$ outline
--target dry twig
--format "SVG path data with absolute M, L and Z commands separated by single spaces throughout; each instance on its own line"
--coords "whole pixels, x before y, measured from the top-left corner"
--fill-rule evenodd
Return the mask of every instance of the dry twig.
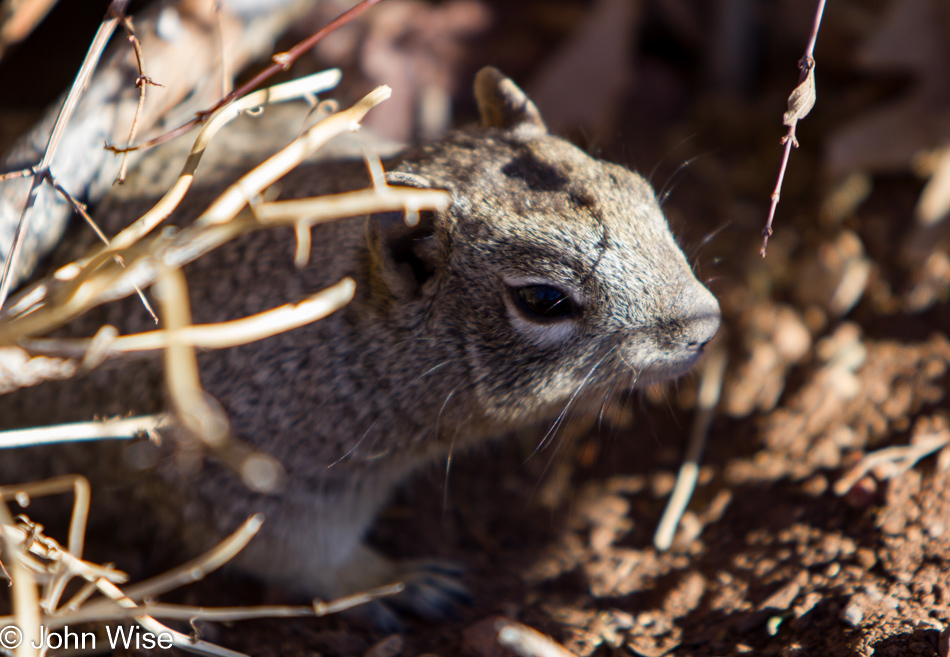
M 0 526 L 9 546 L 30 551 L 53 565 L 43 564 L 24 553 L 20 560 L 27 568 L 15 576 L 28 583 L 31 576 L 45 578 L 52 573 L 55 577 L 48 582 L 42 605 L 43 613 L 35 615 L 36 627 L 42 626 L 48 633 L 69 625 L 120 620 L 133 618 L 149 631 L 157 635 L 167 633 L 177 647 L 190 652 L 221 657 L 235 657 L 240 654 L 210 643 L 198 641 L 164 626 L 157 619 L 183 620 L 230 621 L 263 618 L 311 617 L 337 613 L 376 598 L 393 595 L 403 590 L 403 584 L 397 583 L 327 602 L 316 600 L 309 606 L 270 606 L 209 608 L 151 602 L 151 598 L 200 579 L 229 561 L 253 538 L 264 520 L 260 514 L 248 518 L 237 531 L 212 550 L 158 577 L 121 589 L 116 585 L 124 582 L 124 574 L 111 568 L 98 566 L 80 560 L 52 539 L 43 535 L 41 526 L 28 523 L 17 525 L 4 506 L 0 510 Z M 66 581 L 77 576 L 87 579 L 87 585 L 63 607 L 58 607 L 58 600 Z M 75 480 L 63 478 L 29 485 L 29 492 L 35 495 L 59 492 Z M 15 624 L 27 628 L 30 618 L 24 625 L 22 610 L 16 607 L 15 616 L 0 617 L 0 628 Z M 27 488 L 12 486 L 0 490 L 0 507 L 3 499 L 22 495 Z M 87 602 L 95 591 L 102 593 L 106 598 Z
M 328 24 L 284 53 L 279 53 L 272 56 L 272 64 L 245 83 L 222 98 L 212 107 L 199 113 L 191 120 L 175 129 L 148 141 L 124 149 L 108 144 L 107 149 L 117 153 L 121 153 L 153 147 L 171 140 L 188 132 L 197 125 L 201 124 L 210 116 L 237 98 L 248 93 L 278 73 L 288 70 L 293 63 L 328 35 L 359 16 L 381 0 L 362 0 L 335 18 Z
M 38 497 L 72 492 L 74 501 L 69 530 L 68 551 L 77 558 L 81 558 L 84 545 L 84 537 L 89 508 L 89 504 L 91 492 L 88 480 L 78 475 L 66 475 L 38 482 L 0 487 L 0 500 L 19 499 Z
M 205 150 L 219 130 L 243 113 L 252 109 L 317 94 L 335 87 L 339 82 L 341 74 L 337 68 L 324 71 L 252 93 L 224 107 L 203 126 L 196 139 L 180 175 L 173 186 L 151 210 L 112 239 L 112 249 L 122 249 L 130 246 L 147 234 L 172 213 L 189 189 L 202 156 Z
M 191 314 L 186 282 L 182 270 L 163 267 L 159 280 L 160 299 L 167 332 L 167 342 L 165 350 L 165 367 L 166 381 L 178 421 L 186 436 L 198 439 L 220 459 L 242 475 L 244 483 L 253 490 L 268 493 L 274 491 L 284 479 L 284 467 L 270 455 L 257 451 L 231 435 L 229 421 L 223 409 L 211 400 L 201 387 L 196 354 L 193 347 L 180 340 L 179 333 L 190 326 Z
M 522 624 L 511 621 L 499 621 L 497 628 L 499 630 L 497 640 L 503 646 L 512 650 L 522 657 L 576 657 L 574 654 L 548 636 Z
M 43 427 L 0 431 L 0 449 L 26 447 L 58 443 L 113 439 L 128 439 L 151 433 L 170 423 L 170 418 L 163 414 L 128 418 L 120 420 L 113 420 L 82 422 Z
M 262 227 L 250 213 L 240 213 L 247 203 L 336 135 L 359 129 L 359 122 L 369 109 L 389 97 L 391 90 L 384 86 L 376 89 L 352 107 L 330 116 L 315 125 L 284 149 L 247 174 L 229 188 L 191 225 L 169 238 L 159 236 L 150 242 L 138 242 L 124 249 L 111 249 L 64 268 L 24 291 L 19 300 L 0 321 L 0 344 L 11 344 L 22 338 L 44 333 L 64 324 L 95 306 L 133 294 L 136 286 L 144 288 L 156 280 L 160 266 L 181 267 L 236 237 Z M 111 262 L 118 254 L 127 266 L 123 269 Z M 55 292 L 57 304 L 44 303 Z
M 11 581 L 14 614 L 12 618 L 21 639 L 15 650 L 15 657 L 33 657 L 37 652 L 30 647 L 39 639 L 41 624 L 39 601 L 35 577 L 26 564 L 28 557 L 15 532 L 15 523 L 5 502 L 0 501 L 0 542 L 7 559 L 7 568 Z M 1 632 L 7 633 L 9 624 L 0 619 Z
M 834 485 L 833 490 L 839 496 L 845 495 L 862 479 L 870 472 L 881 481 L 897 477 L 912 469 L 921 459 L 950 446 L 950 431 L 946 430 L 916 437 L 911 445 L 888 447 L 865 455 L 860 462 L 847 471 Z
M 654 545 L 657 550 L 664 551 L 671 547 L 678 526 L 691 497 L 698 479 L 700 464 L 706 441 L 720 395 L 727 362 L 726 348 L 721 344 L 707 356 L 703 369 L 698 396 L 697 410 L 685 458 L 680 470 L 672 493 L 654 535 Z
M 72 89 L 88 88 L 59 144 L 52 166 L 65 189 L 97 201 L 113 179 L 120 163 L 101 146 L 101 135 L 127 129 L 138 109 L 141 92 L 126 93 L 138 75 L 124 48 L 117 48 L 104 60 L 88 85 L 79 77 Z M 208 27 L 213 17 L 211 7 L 217 3 L 201 1 L 174 5 L 159 3 L 145 11 L 136 25 L 151 77 L 168 83 L 162 94 L 152 94 L 139 123 L 140 131 L 152 127 L 172 112 L 191 115 L 187 106 L 199 103 L 218 57 Z M 0 251 L 4 260 L 9 260 L 16 231 L 20 230 L 20 251 L 7 277 L 7 292 L 25 278 L 43 255 L 55 246 L 71 213 L 70 205 L 56 189 L 44 184 L 35 189 L 30 223 L 26 227 L 18 220 L 30 196 L 31 184 L 7 184 L 0 195 Z M 229 32 L 225 57 L 233 70 L 271 51 L 275 36 L 310 9 L 306 0 L 292 0 L 270 9 L 252 8 L 247 13 L 220 15 Z M 47 145 L 54 122 L 62 122 L 62 116 L 53 111 L 31 131 L 23 136 L 2 166 L 16 172 L 0 176 L 0 180 L 33 174 L 34 164 L 50 154 Z M 69 166 L 57 169 L 61 161 Z
M 199 581 L 231 560 L 241 551 L 258 532 L 264 521 L 263 514 L 255 514 L 247 519 L 237 530 L 211 550 L 171 570 L 164 574 L 124 588 L 124 594 L 132 600 L 140 601 L 148 597 L 154 597 L 188 584 Z
M 803 57 L 799 62 L 800 74 L 799 84 L 788 98 L 788 108 L 783 117 L 783 124 L 788 127 L 787 133 L 782 139 L 784 150 L 776 185 L 771 195 L 771 202 L 767 222 L 763 232 L 763 242 L 759 253 L 764 259 L 766 255 L 768 240 L 773 233 L 772 226 L 792 146 L 798 147 L 796 132 L 797 123 L 809 113 L 815 104 L 816 98 L 814 50 L 826 0 L 819 0 L 814 19 L 810 38 Z
M 355 283 L 350 279 L 344 279 L 335 285 L 295 303 L 283 305 L 255 315 L 232 321 L 202 325 L 188 325 L 177 332 L 176 340 L 191 347 L 206 349 L 222 349 L 249 343 L 295 329 L 323 318 L 347 304 L 352 298 L 355 291 Z M 98 357 L 104 359 L 126 354 L 167 348 L 170 334 L 165 329 L 137 334 L 114 337 L 103 348 Z M 83 360 L 92 347 L 94 339 L 86 338 L 38 338 L 21 340 L 21 344 L 30 352 L 54 356 Z M 0 432 L 0 447 L 4 446 L 2 437 L 7 434 Z
M 88 212 L 87 207 L 76 199 L 57 182 L 50 171 L 47 176 L 49 182 L 70 204 L 76 212 L 78 214 L 83 217 L 87 224 L 106 247 L 110 247 L 110 242 L 108 238 Z M 141 289 L 136 288 L 136 292 L 142 304 L 157 325 L 158 323 L 158 318 L 146 297 Z M 124 267 L 124 264 L 120 257 L 116 261 L 119 265 Z
M 178 632 L 162 624 L 149 615 L 142 613 L 134 616 L 134 620 L 147 630 L 157 636 L 166 636 L 171 638 L 174 646 L 184 651 L 211 657 L 248 657 L 243 653 L 233 651 L 211 643 Z M 96 582 L 97 588 L 122 608 L 140 610 L 139 605 L 123 594 L 121 590 L 108 581 L 101 579 Z
M 144 71 L 144 56 L 141 44 L 135 33 L 131 17 L 123 15 L 121 21 L 127 33 L 129 41 L 132 45 L 135 56 L 138 73 L 135 83 L 139 91 L 139 98 L 133 118 L 128 141 L 129 147 L 133 144 L 137 134 L 139 121 L 144 107 L 147 86 L 164 86 L 157 83 L 147 76 Z M 128 152 L 123 153 L 119 172 L 113 184 L 124 184 L 126 178 L 128 163 Z

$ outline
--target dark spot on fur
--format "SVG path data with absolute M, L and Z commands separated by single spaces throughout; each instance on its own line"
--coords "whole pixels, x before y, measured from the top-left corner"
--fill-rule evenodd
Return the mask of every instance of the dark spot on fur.
M 456 178 L 461 184 L 466 185 L 471 184 L 475 177 L 475 172 L 472 168 L 464 167 L 458 169 L 455 173 Z
M 596 205 L 596 199 L 589 193 L 586 190 L 575 188 L 568 192 L 571 202 L 579 209 L 593 209 Z
M 573 212 L 580 213 L 585 213 L 599 223 L 603 224 L 604 220 L 600 206 L 595 196 L 581 187 L 574 187 L 568 191 L 568 197 L 569 201 L 573 207 Z
M 532 191 L 549 192 L 562 190 L 569 182 L 567 177 L 555 167 L 540 161 L 531 152 L 521 154 L 502 168 L 502 173 L 507 177 L 522 180 Z

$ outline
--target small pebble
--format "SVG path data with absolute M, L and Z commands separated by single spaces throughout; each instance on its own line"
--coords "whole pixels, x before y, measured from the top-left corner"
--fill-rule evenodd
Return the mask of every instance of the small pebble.
M 857 601 L 852 599 L 845 607 L 840 614 L 841 619 L 848 625 L 853 628 L 859 627 L 863 619 L 863 609 Z
M 858 549 L 855 556 L 858 563 L 864 570 L 869 570 L 875 566 L 877 562 L 877 557 L 873 549 L 864 547 L 859 549 Z
M 511 657 L 512 653 L 498 643 L 498 623 L 509 620 L 500 616 L 489 616 L 463 630 L 461 652 L 469 657 Z
M 845 502 L 851 507 L 855 509 L 862 510 L 868 508 L 875 502 L 877 494 L 877 483 L 871 476 L 865 476 L 847 491 L 844 497 Z
M 829 486 L 827 478 L 824 476 L 819 474 L 812 477 L 805 481 L 802 487 L 804 493 L 812 497 L 819 497 L 825 493 Z

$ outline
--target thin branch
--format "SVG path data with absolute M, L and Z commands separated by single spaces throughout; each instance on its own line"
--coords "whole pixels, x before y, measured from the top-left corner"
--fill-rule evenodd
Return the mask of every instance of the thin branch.
M 499 644 L 513 651 L 522 657 L 576 657 L 574 654 L 548 636 L 522 624 L 511 621 L 499 621 L 496 627 L 498 631 L 497 640 Z
M 286 147 L 269 158 L 224 191 L 195 222 L 196 226 L 214 225 L 228 222 L 253 198 L 301 163 L 307 157 L 337 135 L 347 131 L 354 132 L 360 129 L 359 123 L 368 111 L 391 96 L 391 88 L 383 85 L 372 91 L 350 108 L 328 117 L 305 132 Z
M 31 657 L 38 653 L 30 647 L 39 640 L 41 629 L 41 621 L 37 586 L 35 578 L 25 563 L 27 556 L 22 544 L 16 540 L 16 526 L 5 502 L 0 499 L 0 544 L 4 546 L 3 554 L 7 556 L 9 573 L 11 581 L 14 619 L 22 640 L 15 650 L 15 657 Z
M 311 198 L 264 203 L 254 209 L 255 215 L 262 224 L 282 224 L 299 223 L 310 226 L 344 217 L 350 217 L 381 212 L 402 210 L 408 214 L 425 209 L 441 210 L 447 208 L 451 202 L 451 193 L 440 190 L 422 190 L 417 188 L 388 186 L 384 188 L 369 189 Z
M 230 59 L 227 55 L 228 50 L 226 36 L 226 30 L 224 22 L 224 14 L 220 2 L 215 2 L 212 10 L 214 15 L 215 37 L 220 49 L 220 65 L 222 89 L 222 97 L 227 96 L 233 89 L 233 74 Z
M 247 519 L 237 530 L 211 550 L 159 576 L 125 587 L 124 594 L 133 600 L 139 601 L 145 598 L 157 596 L 169 591 L 200 580 L 229 561 L 242 550 L 257 533 L 264 521 L 264 514 L 255 514 Z M 96 608 L 111 607 L 104 601 L 97 601 L 85 606 L 84 610 L 91 612 Z
M 0 183 L 9 180 L 17 179 L 34 175 L 34 167 L 27 167 L 22 169 L 0 174 Z
M 0 309 L 1 311 L 11 289 L 14 276 L 15 265 L 19 258 L 30 219 L 31 210 L 35 203 L 39 186 L 44 181 L 66 127 L 73 114 L 107 44 L 119 21 L 119 16 L 123 15 L 129 0 L 112 0 L 106 15 L 97 32 L 52 129 L 43 157 L 40 162 L 34 169 L 33 181 L 17 224 L 12 245 L 0 277 Z
M 207 118 L 235 99 L 246 94 L 278 73 L 285 71 L 301 56 L 307 52 L 329 34 L 358 17 L 381 0 L 362 0 L 358 4 L 345 11 L 315 33 L 286 52 L 272 55 L 273 63 L 245 83 L 222 98 L 211 108 L 197 113 L 195 117 L 176 129 L 140 144 L 123 149 L 108 144 L 107 149 L 117 153 L 154 147 L 186 133 L 199 124 L 204 123 Z
M 706 357 L 699 389 L 697 410 L 685 458 L 680 470 L 672 493 L 654 536 L 654 546 L 659 551 L 666 551 L 671 547 L 677 528 L 694 490 L 698 477 L 702 455 L 721 392 L 723 379 L 727 363 L 726 349 L 721 344 Z
M 198 620 L 221 622 L 268 618 L 320 617 L 344 611 L 378 598 L 391 596 L 402 592 L 405 588 L 402 583 L 395 583 L 340 598 L 330 602 L 314 601 L 312 605 L 302 606 L 274 605 L 223 607 L 214 608 L 151 602 L 144 602 L 138 607 L 123 607 L 109 606 L 103 601 L 97 602 L 95 610 L 91 606 L 52 617 L 44 616 L 43 621 L 44 627 L 51 630 L 70 624 L 119 620 L 135 617 L 144 613 L 156 619 L 185 621 Z M 0 616 L 0 624 L 5 620 Z
M 87 581 L 76 594 L 73 595 L 62 609 L 56 611 L 61 613 L 65 610 L 67 612 L 71 612 L 76 610 L 83 604 L 98 590 L 94 582 Z M 48 628 L 50 624 L 48 619 L 44 619 L 46 625 Z
M 210 657 L 248 657 L 243 653 L 230 650 L 205 641 L 194 639 L 184 634 L 178 632 L 160 623 L 150 616 L 142 614 L 134 616 L 135 621 L 148 631 L 158 636 L 164 635 L 170 638 L 174 645 L 181 650 Z M 126 596 L 116 586 L 105 580 L 97 581 L 97 586 L 102 593 L 114 601 L 120 606 L 131 609 L 139 609 L 139 605 Z
M 45 427 L 0 431 L 0 449 L 4 449 L 70 442 L 75 442 L 112 439 L 132 439 L 158 430 L 169 423 L 169 417 L 163 414 L 141 416 L 118 420 L 94 421 L 64 424 Z
M 349 108 L 327 118 L 312 127 L 284 149 L 247 174 L 223 193 L 191 226 L 182 230 L 159 248 L 136 244 L 127 251 L 108 251 L 83 262 L 81 268 L 71 264 L 55 273 L 53 279 L 64 286 L 57 293 L 62 295 L 56 306 L 23 307 L 16 321 L 0 323 L 0 342 L 8 343 L 59 326 L 98 304 L 131 294 L 124 285 L 144 287 L 154 282 L 160 259 L 172 267 L 183 266 L 224 243 L 260 226 L 248 213 L 242 217 L 239 213 L 249 200 L 260 193 L 332 138 L 344 132 L 359 130 L 359 122 L 372 107 L 389 97 L 391 89 L 382 85 Z M 127 267 L 123 272 L 104 265 L 117 254 L 122 255 Z M 38 288 L 47 286 L 37 300 L 45 299 L 52 281 L 46 280 L 24 294 L 31 295 Z M 120 241 L 121 233 L 113 242 Z
M 210 349 L 228 348 L 245 344 L 295 329 L 323 318 L 341 308 L 351 300 L 355 291 L 355 282 L 348 278 L 327 289 L 309 296 L 298 302 L 281 306 L 237 320 L 201 325 L 191 325 L 181 328 L 177 333 L 176 340 L 191 347 Z M 99 357 L 108 358 L 123 354 L 168 348 L 170 341 L 169 332 L 164 329 L 136 334 L 116 337 L 105 346 Z M 30 352 L 82 360 L 91 347 L 94 339 L 39 338 L 22 340 L 22 345 Z M 4 433 L 0 431 L 0 444 L 3 440 Z
M 374 599 L 391 596 L 402 592 L 405 587 L 401 582 L 380 587 L 327 602 L 315 601 L 309 606 L 269 605 L 239 607 L 220 607 L 214 608 L 151 602 L 143 602 L 137 607 L 111 605 L 102 600 L 83 608 L 41 617 L 43 628 L 54 630 L 70 624 L 123 620 L 144 614 L 156 619 L 185 621 L 200 620 L 215 622 L 222 622 L 269 618 L 321 617 L 350 609 Z M 0 627 L 6 621 L 6 617 L 0 617 Z
M 178 421 L 186 436 L 195 438 L 223 462 L 240 474 L 245 485 L 258 492 L 271 492 L 284 482 L 285 469 L 274 457 L 258 451 L 232 435 L 227 414 L 202 390 L 195 349 L 181 339 L 181 333 L 191 326 L 191 311 L 186 281 L 182 271 L 162 264 L 158 281 L 163 318 L 167 329 L 167 345 L 165 349 L 165 366 L 166 382 Z
M 210 551 L 158 577 L 127 587 L 123 595 L 129 599 L 142 600 L 199 580 L 234 557 L 258 531 L 263 521 L 263 516 L 258 514 L 248 518 L 238 530 Z M 43 617 L 43 626 L 50 631 L 68 624 L 129 617 L 128 613 L 117 610 L 113 602 L 106 600 L 98 600 L 79 607 L 96 588 L 85 587 L 63 608 Z M 124 583 L 125 574 L 113 569 L 100 567 L 74 560 L 83 565 L 84 570 L 76 569 L 77 573 L 94 583 L 103 578 L 112 583 Z M 21 528 L 13 528 L 17 538 L 22 538 L 24 534 Z M 0 616 L 0 626 L 9 619 Z M 43 537 L 45 541 L 55 544 L 53 540 Z
M 286 618 L 315 617 L 314 608 L 309 605 L 287 606 L 273 605 L 225 607 L 213 608 L 163 603 L 147 602 L 136 608 L 117 608 L 97 614 L 92 618 L 81 609 L 78 613 L 63 617 L 63 621 L 72 624 L 80 622 L 97 622 L 127 619 L 144 613 L 156 619 L 185 621 L 200 620 L 214 622 L 223 622 L 270 618 Z
M 125 574 L 110 568 L 103 568 L 81 560 L 90 500 L 90 487 L 87 479 L 80 475 L 68 475 L 36 482 L 0 487 L 0 500 L 15 499 L 22 505 L 29 502 L 30 498 L 73 492 L 74 501 L 69 530 L 69 547 L 65 551 L 54 539 L 43 535 L 41 526 L 26 522 L 26 532 L 22 526 L 10 531 L 21 534 L 21 545 L 44 560 L 42 564 L 37 562 L 38 570 L 33 569 L 34 575 L 47 575 L 41 606 L 47 613 L 55 610 L 68 583 L 77 576 L 92 580 L 104 576 L 115 581 L 125 581 Z
M 121 21 L 126 31 L 135 56 L 138 73 L 135 83 L 139 90 L 139 98 L 133 118 L 128 141 L 130 147 L 134 142 L 137 134 L 139 121 L 144 108 L 147 85 L 164 86 L 155 82 L 145 74 L 144 56 L 141 44 L 135 33 L 134 27 L 131 18 L 123 14 L 121 17 Z M 122 156 L 120 170 L 113 184 L 124 184 L 126 178 L 128 163 L 128 150 Z
M 68 551 L 77 558 L 81 558 L 83 550 L 85 529 L 88 515 L 91 492 L 88 480 L 80 475 L 66 475 L 42 481 L 10 485 L 0 487 L 0 500 L 19 499 L 23 494 L 30 498 L 41 497 L 72 492 L 74 500 L 69 530 Z
M 74 197 L 48 172 L 47 176 L 51 185 L 70 205 L 76 213 L 83 217 L 83 218 L 99 239 L 104 243 L 108 245 L 109 241 L 108 238 L 88 212 L 87 206 Z
M 310 254 L 312 233 L 311 235 L 311 226 L 303 222 L 297 222 L 295 225 L 295 233 L 297 244 L 297 248 L 295 252 L 294 263 L 298 269 L 303 269 L 308 263 Z
M 341 612 L 366 603 L 373 599 L 395 595 L 403 591 L 406 587 L 401 581 L 362 592 L 353 594 L 327 602 L 315 598 L 312 603 L 312 608 L 316 616 L 320 617 Z
M 293 100 L 311 94 L 319 93 L 334 88 L 339 82 L 342 74 L 338 68 L 325 71 L 252 93 L 223 108 L 203 126 L 196 139 L 180 175 L 173 186 L 151 210 L 112 239 L 112 248 L 121 249 L 130 246 L 147 234 L 173 211 L 189 189 L 198 165 L 205 150 L 219 130 L 246 111 L 253 108 Z
M 833 489 L 836 495 L 842 496 L 848 493 L 863 477 L 872 472 L 881 480 L 893 478 L 910 470 L 922 459 L 950 445 L 950 432 L 944 431 L 918 437 L 911 445 L 889 447 L 867 454 L 834 484 Z
M 81 216 L 92 229 L 99 239 L 104 243 L 106 247 L 110 247 L 110 241 L 89 213 L 87 207 L 76 199 L 53 177 L 52 173 L 48 171 L 47 176 L 51 185 L 62 195 L 73 208 L 75 212 Z M 137 287 L 136 292 L 142 304 L 157 325 L 159 320 L 151 305 L 141 289 Z M 124 264 L 120 258 L 115 261 L 124 267 Z
M 338 84 L 341 77 L 340 69 L 331 69 L 254 92 L 223 108 L 200 131 L 178 178 L 172 187 L 152 209 L 113 238 L 106 248 L 58 270 L 55 275 L 57 281 L 75 280 L 78 287 L 83 270 L 90 273 L 103 263 L 103 254 L 128 248 L 150 232 L 174 211 L 189 189 L 196 170 L 207 147 L 218 131 L 242 113 L 252 108 L 294 100 L 331 89 Z M 33 288 L 27 308 L 32 308 L 46 299 L 46 290 L 42 283 Z M 137 289 L 146 307 L 154 318 L 154 313 L 141 291 Z M 28 310 L 19 308 L 23 301 L 11 310 L 13 316 Z M 68 194 L 64 194 L 67 200 L 72 200 Z
M 816 95 L 814 71 L 815 67 L 814 50 L 825 6 L 827 0 L 819 0 L 813 22 L 811 34 L 803 57 L 799 62 L 800 74 L 799 83 L 788 99 L 788 110 L 783 117 L 783 124 L 788 126 L 788 131 L 782 139 L 784 150 L 775 187 L 771 195 L 771 202 L 766 225 L 763 231 L 763 240 L 759 255 L 766 257 L 768 240 L 773 233 L 772 224 L 780 196 L 791 148 L 799 146 L 796 135 L 797 123 L 810 112 L 815 103 Z
M 160 302 L 167 335 L 167 345 L 165 351 L 165 365 L 166 383 L 177 418 L 188 432 L 213 449 L 219 448 L 228 440 L 229 424 L 222 410 L 210 404 L 201 386 L 196 354 L 194 348 L 179 338 L 181 331 L 191 325 L 191 311 L 187 286 L 184 275 L 181 270 L 163 266 L 158 282 Z

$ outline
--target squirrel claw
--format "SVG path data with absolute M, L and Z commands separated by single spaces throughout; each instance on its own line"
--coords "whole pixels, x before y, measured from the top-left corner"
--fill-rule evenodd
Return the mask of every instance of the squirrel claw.
M 405 590 L 388 601 L 395 607 L 406 613 L 417 616 L 430 622 L 458 619 L 459 607 L 471 604 L 472 598 L 470 591 L 457 577 L 465 571 L 460 565 L 450 562 L 433 560 L 406 562 L 399 565 L 403 573 L 402 580 L 405 584 Z
M 404 583 L 405 589 L 400 593 L 393 596 L 374 600 L 352 611 L 379 633 L 394 633 L 403 630 L 403 618 L 416 618 L 433 623 L 459 619 L 460 608 L 471 604 L 472 598 L 470 591 L 457 577 L 466 571 L 459 563 L 442 560 L 416 560 L 392 563 L 396 579 Z

